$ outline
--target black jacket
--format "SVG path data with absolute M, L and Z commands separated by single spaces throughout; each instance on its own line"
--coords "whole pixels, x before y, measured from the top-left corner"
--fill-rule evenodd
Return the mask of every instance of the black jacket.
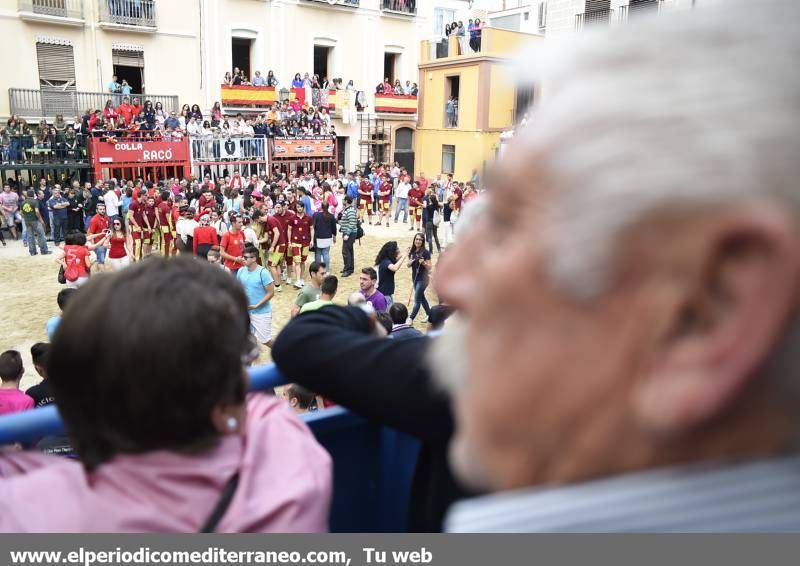
M 409 505 L 409 530 L 413 532 L 440 532 L 446 510 L 455 501 L 470 495 L 456 483 L 447 460 L 448 445 L 454 429 L 449 396 L 435 385 L 425 363 L 430 338 L 424 337 L 401 340 L 382 339 L 370 334 L 371 324 L 366 314 L 358 308 L 329 306 L 319 310 L 303 314 L 292 320 L 279 334 L 272 348 L 272 357 L 289 381 L 300 384 L 369 419 L 408 434 L 420 440 L 421 447 L 413 481 Z M 308 356 L 308 344 L 314 344 L 316 351 L 324 354 Z

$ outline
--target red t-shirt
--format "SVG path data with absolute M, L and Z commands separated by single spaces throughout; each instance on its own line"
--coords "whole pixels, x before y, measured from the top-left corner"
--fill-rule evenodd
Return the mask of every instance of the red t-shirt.
M 418 188 L 412 188 L 408 194 L 408 202 L 410 207 L 417 207 L 421 206 L 421 201 L 424 196 L 424 192 Z
M 392 186 L 389 182 L 384 182 L 381 186 L 379 190 L 379 197 L 382 202 L 388 202 L 391 197 Z
M 89 225 L 89 234 L 96 234 L 100 233 L 109 228 L 109 219 L 107 215 L 103 215 L 95 214 L 92 218 Z
M 203 245 L 210 245 L 212 246 L 217 245 L 218 241 L 217 231 L 213 226 L 197 226 L 193 232 L 193 251 L 196 255 L 198 246 Z M 243 235 L 243 231 L 239 233 Z
M 125 244 L 126 238 L 124 237 L 111 237 L 110 240 L 109 258 L 113 259 L 117 259 L 122 258 L 126 256 Z
M 295 214 L 291 222 L 292 232 L 291 242 L 294 244 L 300 244 L 304 246 L 309 245 L 311 241 L 311 230 L 312 224 L 311 217 L 305 214 L 301 217 Z
M 359 192 L 359 197 L 367 201 L 371 201 L 374 189 L 372 183 L 367 180 L 362 180 L 361 184 L 360 184 L 358 192 Z
M 146 216 L 148 224 L 151 230 L 156 224 L 156 209 L 155 205 L 152 206 L 146 205 L 144 207 L 144 215 Z M 147 226 L 147 224 L 144 225 Z
M 158 221 L 161 226 L 166 226 L 170 227 L 174 226 L 174 222 L 172 222 L 171 217 L 171 212 L 172 208 L 168 202 L 161 202 L 157 207 L 157 213 Z
M 429 184 L 427 179 L 421 176 L 418 180 L 419 189 L 424 192 L 427 188 Z
M 288 243 L 288 227 L 293 221 L 295 217 L 295 214 L 289 211 L 281 215 L 276 214 L 270 217 L 273 221 L 273 225 L 277 225 L 279 232 L 279 239 L 277 243 L 279 245 L 284 245 Z
M 90 253 L 87 247 L 79 245 L 65 245 L 63 249 L 65 256 L 64 258 L 67 265 L 65 272 L 74 266 L 79 278 L 88 276 L 86 263 L 86 259 Z
M 231 231 L 226 232 L 223 236 L 220 244 L 221 250 L 234 257 L 239 257 L 243 255 L 245 237 L 243 232 L 241 230 L 235 233 Z M 224 265 L 230 269 L 237 269 L 243 265 L 230 259 L 224 259 Z
M 120 116 L 122 116 L 126 124 L 132 123 L 133 115 L 133 111 L 134 107 L 132 105 L 123 103 L 118 107 L 117 111 Z
M 135 224 L 143 229 L 145 228 L 144 217 L 144 206 L 136 200 L 132 200 L 129 207 L 129 211 Z M 135 229 L 134 225 L 131 227 Z

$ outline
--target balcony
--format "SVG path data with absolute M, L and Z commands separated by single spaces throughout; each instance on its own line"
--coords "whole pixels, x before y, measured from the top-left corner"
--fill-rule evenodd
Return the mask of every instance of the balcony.
M 360 5 L 360 0 L 305 0 L 312 4 L 322 4 L 328 6 L 341 6 L 353 8 L 358 8 Z
M 156 31 L 156 19 L 155 0 L 99 0 L 100 27 L 107 29 L 115 29 L 151 33 Z
M 417 0 L 381 0 L 381 8 L 384 13 L 395 14 L 399 14 L 407 16 L 416 16 L 416 4 Z
M 57 114 L 61 114 L 67 119 L 83 114 L 86 109 L 102 109 L 105 105 L 107 100 L 111 99 L 117 106 L 121 101 L 121 95 L 115 95 L 99 92 L 84 92 L 53 89 L 41 89 L 43 90 L 10 88 L 9 95 L 11 114 L 29 118 L 37 118 L 46 117 L 52 120 Z M 170 95 L 154 95 L 132 94 L 131 99 L 138 97 L 142 103 L 147 99 L 155 103 L 160 101 L 166 111 L 178 110 L 178 97 Z
M 72 25 L 81 26 L 85 24 L 83 13 L 83 0 L 19 0 L 18 5 L 20 19 L 31 21 L 37 21 L 67 25 Z
M 601 10 L 577 14 L 575 15 L 575 30 L 578 31 L 582 30 L 585 26 L 602 25 L 608 25 L 612 18 L 614 10 L 610 9 Z

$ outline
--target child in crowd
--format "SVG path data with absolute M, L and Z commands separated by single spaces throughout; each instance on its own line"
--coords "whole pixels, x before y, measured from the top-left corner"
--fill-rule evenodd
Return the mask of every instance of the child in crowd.
M 19 390 L 19 383 L 24 373 L 24 369 L 21 356 L 19 352 L 15 350 L 9 350 L 0 354 L 0 415 L 2 415 L 24 411 L 34 407 L 34 402 L 32 398 Z
M 48 340 L 52 341 L 56 330 L 62 318 L 63 312 L 71 295 L 77 290 L 74 288 L 65 288 L 60 291 L 57 296 L 57 302 L 60 312 L 61 313 L 48 319 L 46 323 L 46 328 Z

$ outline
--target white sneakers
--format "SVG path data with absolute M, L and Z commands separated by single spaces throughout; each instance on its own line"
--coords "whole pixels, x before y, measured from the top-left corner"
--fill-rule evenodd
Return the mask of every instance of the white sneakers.
M 302 278 L 295 281 L 294 286 L 299 289 L 303 287 L 305 283 L 303 279 Z

